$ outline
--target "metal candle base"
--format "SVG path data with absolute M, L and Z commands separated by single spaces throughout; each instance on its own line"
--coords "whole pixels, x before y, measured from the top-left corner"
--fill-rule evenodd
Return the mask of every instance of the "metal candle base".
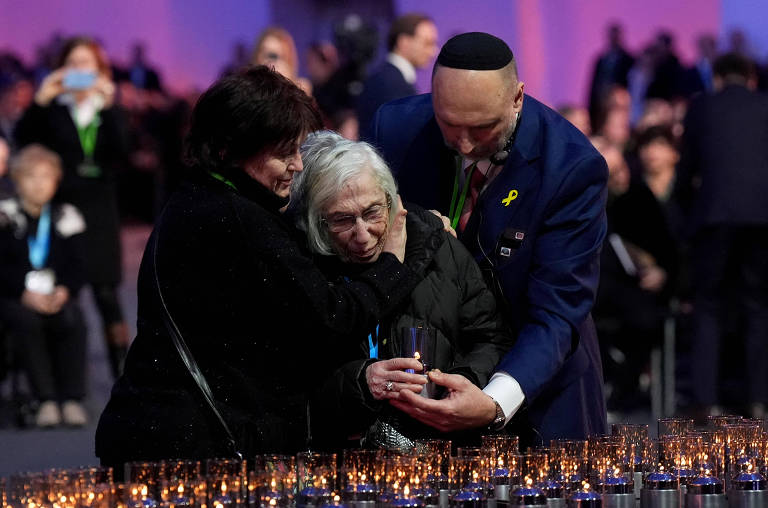
M 547 498 L 547 507 L 550 508 L 566 508 L 566 499 L 564 498 Z
M 633 493 L 627 493 L 623 494 L 602 494 L 602 504 L 603 508 L 635 508 L 636 501 Z
M 510 488 L 508 484 L 501 485 L 494 485 L 495 499 L 498 501 L 505 502 L 509 501 Z
M 763 508 L 768 507 L 768 490 L 730 490 L 728 493 L 728 502 L 729 508 Z
M 726 508 L 728 504 L 725 494 L 697 494 L 690 492 L 685 495 L 686 508 Z
M 450 491 L 447 489 L 440 489 L 439 491 L 438 504 L 439 508 L 448 508 L 450 500 Z
M 661 490 L 643 488 L 641 491 L 641 500 L 640 504 L 641 508 L 679 508 L 680 500 L 679 490 L 675 489 L 659 489 Z

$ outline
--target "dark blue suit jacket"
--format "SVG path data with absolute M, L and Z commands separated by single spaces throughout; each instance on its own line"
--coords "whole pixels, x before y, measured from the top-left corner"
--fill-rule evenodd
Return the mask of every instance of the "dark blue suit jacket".
M 363 91 L 358 99 L 357 112 L 361 137 L 366 138 L 370 136 L 371 123 L 378 108 L 385 103 L 398 99 L 417 94 L 414 86 L 406 81 L 400 70 L 389 62 L 385 61 L 365 80 Z
M 490 284 L 506 304 L 506 313 L 517 335 L 517 342 L 496 368 L 513 376 L 519 383 L 527 399 L 511 425 L 525 442 L 548 441 L 553 438 L 586 438 L 589 434 L 606 432 L 606 416 L 602 386 L 602 372 L 596 335 L 590 315 L 598 283 L 600 247 L 606 231 L 605 209 L 607 168 L 603 158 L 577 129 L 548 107 L 526 95 L 513 148 L 500 174 L 485 188 L 461 238 L 491 279 Z M 447 214 L 453 185 L 457 154 L 446 147 L 433 114 L 430 94 L 395 101 L 380 108 L 374 120 L 372 142 L 382 151 L 398 180 L 402 198 Z

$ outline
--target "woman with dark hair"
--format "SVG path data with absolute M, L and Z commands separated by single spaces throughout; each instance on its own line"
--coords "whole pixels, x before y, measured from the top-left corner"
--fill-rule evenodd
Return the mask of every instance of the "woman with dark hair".
M 86 279 L 92 286 L 96 303 L 102 318 L 113 376 L 118 377 L 129 342 L 129 334 L 117 296 L 117 289 L 122 277 L 118 211 L 115 178 L 119 168 L 126 159 L 125 122 L 120 110 L 113 105 L 115 86 L 111 79 L 111 71 L 103 49 L 92 38 L 76 37 L 65 42 L 56 70 L 46 77 L 37 91 L 33 103 L 20 119 L 15 131 L 16 141 L 19 147 L 38 142 L 61 156 L 63 167 L 63 179 L 54 201 L 74 204 L 85 217 L 87 229 L 84 235 L 84 248 L 87 258 Z
M 282 217 L 281 210 L 287 205 L 292 178 L 304 168 L 298 150 L 306 134 L 320 125 L 311 99 L 286 78 L 261 66 L 221 79 L 202 95 L 193 112 L 186 153 L 190 169 L 189 180 L 172 196 L 156 224 L 144 254 L 138 281 L 138 334 L 130 350 L 124 375 L 117 381 L 96 433 L 96 453 L 104 464 L 115 465 L 126 461 L 224 456 L 240 451 L 247 456 L 267 452 L 294 453 L 308 446 L 308 393 L 336 367 L 343 338 L 365 332 L 409 294 L 420 278 L 402 263 L 405 248 L 404 213 L 399 213 L 380 259 L 342 285 L 334 285 L 314 266 L 300 234 Z

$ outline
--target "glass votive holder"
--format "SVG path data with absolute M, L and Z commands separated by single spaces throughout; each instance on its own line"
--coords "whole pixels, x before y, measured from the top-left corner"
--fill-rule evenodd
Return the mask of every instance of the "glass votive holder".
M 344 450 L 342 470 L 340 475 L 342 499 L 345 503 L 359 508 L 368 507 L 372 508 L 378 496 L 377 475 L 377 453 L 372 450 Z
M 225 474 L 214 476 L 208 475 L 208 492 L 209 506 L 213 508 L 227 508 L 239 506 L 242 500 L 241 492 L 242 484 L 242 479 L 239 475 L 235 476 L 231 476 Z
M 711 429 L 719 429 L 725 425 L 738 423 L 739 421 L 743 420 L 743 417 L 739 415 L 708 415 L 706 418 L 707 423 L 707 427 Z
M 126 504 L 128 508 L 155 508 L 158 506 L 158 502 L 152 494 L 151 494 L 149 486 L 145 483 L 130 483 L 128 487 Z
M 475 454 L 469 455 L 465 453 L 465 455 L 452 458 L 454 475 L 451 483 L 456 491 L 473 492 L 480 493 L 484 499 L 492 498 L 494 491 L 490 478 L 491 467 L 488 460 L 483 454 Z
M 157 500 L 159 483 L 162 478 L 163 469 L 160 462 L 154 462 L 138 461 L 128 463 L 126 467 L 126 483 L 131 487 L 131 492 L 133 487 L 137 488 L 141 491 L 141 485 L 147 485 L 147 490 L 146 496 L 151 499 Z
M 519 454 L 519 437 L 517 436 L 505 434 L 481 435 L 481 448 L 491 450 L 491 449 L 495 450 L 498 455 Z
M 189 481 L 194 478 L 201 476 L 202 468 L 200 461 L 192 460 L 165 460 L 160 462 L 161 476 L 163 478 L 170 481 L 175 480 Z
M 549 475 L 549 459 L 547 453 L 537 452 L 523 453 L 522 460 L 522 479 L 524 485 L 529 487 L 547 479 Z
M 557 475 L 555 479 L 563 482 L 567 492 L 578 491 L 582 486 L 582 482 L 588 478 L 588 441 L 581 440 L 557 439 L 551 441 L 550 448 L 550 453 L 554 462 L 553 469 Z
M 77 470 L 76 472 L 78 487 L 78 503 L 81 508 L 108 508 L 112 506 L 113 502 L 112 497 L 114 486 L 113 472 L 112 468 L 94 467 L 85 467 Z
M 296 460 L 297 470 L 297 507 L 313 507 L 330 503 L 333 497 L 332 493 L 336 486 L 337 481 L 336 454 L 326 454 L 307 452 L 298 453 Z
M 160 498 L 164 507 L 175 508 L 193 508 L 196 504 L 196 500 L 194 497 L 194 490 L 192 486 L 187 480 L 179 478 L 167 479 L 161 480 L 161 485 Z
M 296 464 L 294 456 L 265 454 L 254 457 L 253 462 L 253 469 L 249 475 L 248 489 L 248 497 L 263 506 L 288 506 L 294 502 L 294 490 L 297 482 L 296 477 Z
M 683 435 L 690 431 L 694 431 L 694 420 L 689 418 L 662 418 L 658 420 L 658 436 L 670 435 L 679 436 Z

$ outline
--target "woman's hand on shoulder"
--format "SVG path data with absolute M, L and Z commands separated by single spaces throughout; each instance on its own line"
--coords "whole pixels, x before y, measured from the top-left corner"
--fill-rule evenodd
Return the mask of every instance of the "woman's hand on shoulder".
M 402 200 L 398 194 L 398 211 L 395 217 L 388 233 L 384 244 L 383 251 L 391 253 L 395 255 L 401 263 L 404 261 L 407 236 L 405 224 L 406 220 L 407 210 L 403 209 Z
M 373 397 L 378 400 L 389 399 L 398 399 L 400 390 L 407 390 L 419 394 L 427 381 L 424 375 L 407 373 L 404 369 L 422 370 L 423 366 L 419 361 L 413 358 L 394 358 L 373 363 L 366 368 L 365 375 L 369 390 Z

